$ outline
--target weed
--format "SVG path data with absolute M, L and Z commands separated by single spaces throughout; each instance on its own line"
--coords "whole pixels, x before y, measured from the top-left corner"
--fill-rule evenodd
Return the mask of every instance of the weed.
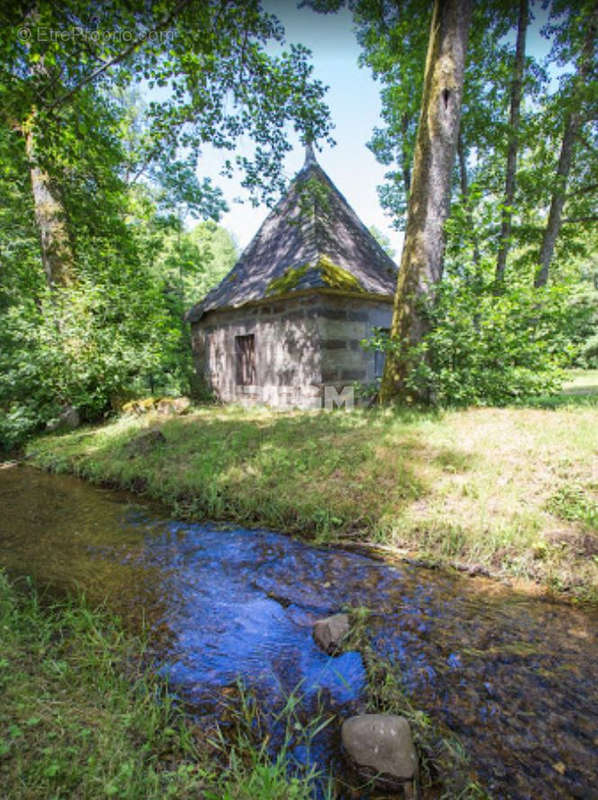
M 598 501 L 593 499 L 589 491 L 578 485 L 565 485 L 558 489 L 550 498 L 547 505 L 549 510 L 561 519 L 570 521 L 579 522 L 591 530 L 598 531 Z
M 305 800 L 314 796 L 315 781 L 326 787 L 326 780 L 310 767 L 299 770 L 289 751 L 298 740 L 308 746 L 328 721 L 316 714 L 296 728 L 300 718 L 296 700 L 289 700 L 279 719 L 286 734 L 276 753 L 270 752 L 266 730 L 254 724 L 265 715 L 247 693 L 242 692 L 226 734 L 217 728 L 212 739 L 192 722 L 159 676 L 144 663 L 145 640 L 125 632 L 118 619 L 101 610 L 90 609 L 83 599 L 41 604 L 29 583 L 19 594 L 0 571 L 0 630 L 2 634 L 2 657 L 0 661 L 0 783 L 3 797 L 25 800 L 74 797 L 97 798 L 116 797 L 131 800 L 206 798 L 229 798 L 233 800 Z

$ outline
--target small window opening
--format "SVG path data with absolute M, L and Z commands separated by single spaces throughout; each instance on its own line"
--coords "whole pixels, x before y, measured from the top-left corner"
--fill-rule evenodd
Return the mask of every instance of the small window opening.
M 255 357 L 255 337 L 252 333 L 251 335 L 235 336 L 235 343 L 236 371 L 236 383 L 243 386 L 254 385 L 256 382 Z

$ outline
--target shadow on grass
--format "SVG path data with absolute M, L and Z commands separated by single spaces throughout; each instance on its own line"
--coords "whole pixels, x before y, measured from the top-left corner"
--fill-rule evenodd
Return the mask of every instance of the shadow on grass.
M 526 407 L 545 409 L 579 408 L 598 407 L 598 388 L 591 386 L 586 387 L 577 387 L 555 395 L 549 396 L 543 396 L 530 400 L 526 403 Z
M 92 437 L 55 439 L 40 460 L 44 466 L 73 472 L 96 482 L 103 482 L 145 493 L 166 503 L 177 516 L 189 519 L 211 519 L 271 527 L 327 540 L 356 531 L 378 529 L 381 521 L 399 515 L 408 503 L 430 493 L 434 475 L 442 471 L 462 471 L 471 468 L 471 459 L 456 448 L 435 447 L 426 442 L 412 423 L 426 418 L 419 413 L 378 411 L 323 414 L 278 414 L 215 409 L 187 417 L 148 420 L 152 427 L 159 428 L 166 440 L 138 454 L 130 446 L 146 429 L 144 421 L 123 430 L 98 429 Z

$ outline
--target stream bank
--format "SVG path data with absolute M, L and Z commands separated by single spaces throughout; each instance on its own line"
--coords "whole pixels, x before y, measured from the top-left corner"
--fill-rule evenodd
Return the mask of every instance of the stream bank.
M 373 696 L 368 682 L 375 673 L 379 705 L 391 711 L 392 681 L 418 714 L 457 736 L 469 756 L 471 777 L 495 797 L 592 797 L 598 729 L 597 614 L 531 599 L 505 588 L 484 593 L 481 582 L 409 565 L 391 566 L 343 549 L 316 547 L 270 531 L 192 524 L 168 519 L 160 508 L 131 502 L 131 496 L 93 487 L 70 476 L 52 476 L 24 466 L 0 471 L 0 497 L 3 509 L 0 561 L 13 575 L 31 574 L 38 586 L 83 591 L 92 603 L 101 602 L 132 628 L 145 621 L 163 675 L 207 720 L 219 712 L 213 701 L 234 695 L 237 677 L 272 708 L 279 707 L 300 687 L 303 707 L 302 726 L 312 717 L 312 711 L 341 718 L 365 709 Z M 314 645 L 311 628 L 316 619 L 345 608 L 362 619 L 360 652 L 352 648 L 331 659 Z M 312 757 L 335 774 L 342 774 L 337 735 L 327 735 L 330 725 L 313 738 Z M 392 671 L 392 680 L 373 671 L 380 662 Z M 306 756 L 299 745 L 294 756 Z
M 248 527 L 260 526 L 295 534 L 318 543 L 375 544 L 389 551 L 440 565 L 458 564 L 464 570 L 508 580 L 575 603 L 598 603 L 598 477 L 597 473 L 598 430 L 595 408 L 529 409 L 475 409 L 437 414 L 411 411 L 372 410 L 347 413 L 279 412 L 257 409 L 206 407 L 177 418 L 152 413 L 142 417 L 125 416 L 108 424 L 63 435 L 40 437 L 28 445 L 28 457 L 36 465 L 55 472 L 70 472 L 98 484 L 129 489 L 165 504 L 176 518 L 192 521 L 211 519 Z

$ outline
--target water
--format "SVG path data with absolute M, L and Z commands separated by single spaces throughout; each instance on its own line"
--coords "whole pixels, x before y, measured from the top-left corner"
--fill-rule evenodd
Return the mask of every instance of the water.
M 269 531 L 226 530 L 210 525 L 189 525 L 162 518 L 160 509 L 135 505 L 125 494 L 94 488 L 74 478 L 51 476 L 23 466 L 0 470 L 0 562 L 13 574 L 31 574 L 38 584 L 60 590 L 77 587 L 93 600 L 103 600 L 133 626 L 144 619 L 151 624 L 163 669 L 197 709 L 207 714 L 218 697 L 240 677 L 273 707 L 299 685 L 306 709 L 317 701 L 342 717 L 362 707 L 365 673 L 360 654 L 351 651 L 336 658 L 326 657 L 312 642 L 313 621 L 348 606 L 365 606 L 372 612 L 367 623 L 377 651 L 398 661 L 414 704 L 457 732 L 471 756 L 473 771 L 495 798 L 598 798 L 598 650 L 596 637 L 598 615 L 525 597 L 487 582 L 409 566 L 395 567 L 349 551 L 318 548 Z M 322 734 L 317 757 L 339 769 L 337 725 Z

